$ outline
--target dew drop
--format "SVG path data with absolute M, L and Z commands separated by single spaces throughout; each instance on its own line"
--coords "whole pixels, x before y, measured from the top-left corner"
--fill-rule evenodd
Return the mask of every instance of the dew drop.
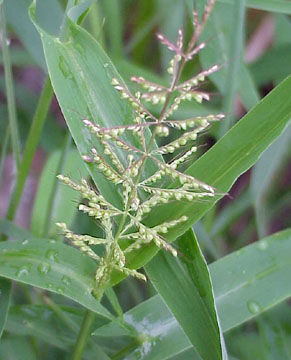
M 104 65 L 104 68 L 106 68 L 110 65 L 108 63 L 104 63 L 103 67 Z
M 64 275 L 62 278 L 62 282 L 66 285 L 69 286 L 71 283 L 71 279 L 67 276 Z
M 56 261 L 58 256 L 58 252 L 55 250 L 51 249 L 47 251 L 45 255 L 46 258 L 52 261 Z
M 261 310 L 261 308 L 257 302 L 249 300 L 247 303 L 247 305 L 249 310 L 252 314 L 256 314 L 260 312 Z
M 50 270 L 50 268 L 51 268 L 49 264 L 45 263 L 41 263 L 37 268 L 40 274 L 43 275 L 47 274 Z
M 84 47 L 79 43 L 77 44 L 75 44 L 76 51 L 77 50 L 80 54 L 81 56 L 86 57 L 86 53 Z
M 268 242 L 264 240 L 260 241 L 259 241 L 257 246 L 258 248 L 258 249 L 262 250 L 266 250 L 268 247 Z
M 66 79 L 68 78 L 72 78 L 72 74 L 66 62 L 66 61 L 63 56 L 60 56 L 59 59 L 59 68 L 61 71 L 63 75 Z
M 30 267 L 28 266 L 23 266 L 21 267 L 17 270 L 16 275 L 18 277 L 20 277 L 28 275 L 30 271 Z
M 26 239 L 22 241 L 22 245 L 26 245 L 30 242 L 28 241 L 30 240 Z
M 63 294 L 64 292 L 64 288 L 60 287 L 57 287 L 56 290 L 59 294 Z

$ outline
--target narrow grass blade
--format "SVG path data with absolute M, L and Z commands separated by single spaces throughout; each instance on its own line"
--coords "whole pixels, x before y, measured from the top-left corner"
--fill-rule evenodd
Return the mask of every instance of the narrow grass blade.
M 123 16 L 122 18 L 123 10 L 123 3 L 118 0 L 107 0 L 102 3 L 104 11 L 105 23 L 105 31 L 107 35 L 108 33 L 109 47 L 110 55 L 115 59 L 121 58 L 123 51 Z
M 18 169 L 20 162 L 20 143 L 18 125 L 17 118 L 17 114 L 15 101 L 13 79 L 10 57 L 8 46 L 8 42 L 6 30 L 6 16 L 4 10 L 3 0 L 0 3 L 0 13 L 2 48 L 3 59 L 5 79 L 6 91 L 7 102 L 8 108 L 8 113 L 12 146 L 14 159 Z
M 211 281 L 207 265 L 196 239 L 192 229 L 189 229 L 177 242 L 180 258 L 178 259 L 164 252 L 159 252 L 145 268 L 153 284 L 177 320 L 201 358 L 206 360 L 227 359 L 227 356 L 222 354 L 222 348 L 223 336 L 221 340 L 220 330 L 217 317 Z
M 220 125 L 219 132 L 220 136 L 223 136 L 231 127 L 234 121 L 233 114 L 234 105 L 235 97 L 237 92 L 237 88 L 239 80 L 239 72 L 242 54 L 243 52 L 243 35 L 244 29 L 245 7 L 245 0 L 237 0 L 233 7 L 233 13 L 232 20 L 230 45 L 229 50 L 229 54 L 228 58 L 231 59 L 228 68 L 227 73 L 226 84 L 225 82 L 226 93 L 224 99 L 224 104 L 223 109 L 226 114 L 225 122 L 224 120 Z
M 8 220 L 12 220 L 15 214 L 20 200 L 25 182 L 30 169 L 31 164 L 39 141 L 44 124 L 49 108 L 53 94 L 53 90 L 48 76 L 43 88 L 33 120 L 30 129 L 29 133 L 24 150 L 23 155 L 22 161 L 19 168 L 17 179 L 10 201 L 6 216 Z
M 223 333 L 253 318 L 287 298 L 291 296 L 291 285 L 289 280 L 291 268 L 290 252 L 291 248 L 291 230 L 289 229 L 268 237 L 231 254 L 209 265 L 219 317 Z M 191 343 L 159 294 L 132 309 L 124 315 L 124 319 L 135 326 L 141 333 L 146 325 L 146 333 L 150 335 L 151 342 L 145 342 L 131 354 L 135 355 L 142 352 L 144 348 L 150 349 L 145 359 L 165 360 L 170 358 L 169 353 L 173 356 L 192 348 Z M 99 336 L 121 336 L 126 334 L 123 330 L 112 323 L 96 330 L 95 334 Z
M 7 125 L 6 128 L 5 135 L 1 150 L 0 161 L 0 188 L 1 188 L 3 177 L 3 170 L 6 157 L 7 153 L 8 146 L 10 133 L 9 125 Z

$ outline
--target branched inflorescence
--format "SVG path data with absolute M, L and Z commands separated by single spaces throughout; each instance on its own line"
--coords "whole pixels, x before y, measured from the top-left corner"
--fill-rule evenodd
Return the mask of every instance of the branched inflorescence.
M 212 187 L 181 171 L 180 166 L 188 160 L 196 150 L 194 143 L 198 134 L 208 128 L 210 124 L 223 118 L 223 114 L 203 116 L 173 121 L 171 117 L 183 101 L 198 101 L 209 100 L 209 94 L 200 90 L 200 85 L 207 76 L 220 69 L 216 64 L 186 81 L 178 83 L 185 64 L 205 47 L 205 43 L 198 43 L 198 38 L 216 1 L 210 0 L 206 6 L 201 21 L 194 10 L 193 19 L 194 32 L 185 49 L 183 30 L 179 30 L 176 45 L 159 33 L 157 38 L 174 53 L 168 71 L 171 76 L 169 87 L 148 81 L 142 77 L 132 77 L 131 80 L 141 86 L 145 91 L 133 94 L 116 78 L 112 78 L 112 85 L 120 94 L 121 98 L 130 103 L 134 111 L 133 122 L 128 125 L 121 125 L 109 128 L 102 127 L 88 119 L 83 120 L 84 124 L 98 140 L 103 148 L 102 154 L 93 148 L 90 154 L 82 157 L 87 162 L 94 163 L 101 173 L 120 190 L 123 200 L 123 208 L 117 208 L 98 192 L 92 189 L 84 178 L 80 184 L 76 184 L 67 177 L 59 175 L 59 179 L 80 193 L 87 202 L 79 205 L 79 210 L 99 221 L 103 227 L 105 236 L 101 238 L 74 234 L 62 223 L 58 225 L 69 240 L 83 252 L 98 262 L 99 266 L 96 272 L 96 288 L 104 289 L 110 278 L 110 274 L 114 270 L 145 280 L 145 275 L 126 266 L 126 254 L 139 248 L 145 244 L 153 243 L 177 256 L 177 252 L 164 237 L 170 229 L 188 220 L 186 215 L 151 228 L 145 225 L 144 218 L 156 205 L 168 203 L 174 200 L 197 201 L 197 199 L 213 197 L 215 192 Z M 152 114 L 145 105 L 146 102 L 164 105 L 158 117 Z M 104 255 L 99 257 L 89 245 L 103 245 L 105 249 Z M 156 137 L 168 137 L 172 138 L 160 147 L 156 147 Z M 166 154 L 173 154 L 171 162 L 166 163 L 162 157 Z M 148 169 L 148 162 L 154 163 L 155 172 L 149 174 Z M 126 153 L 126 160 L 119 158 L 117 148 Z M 129 246 L 121 250 L 120 242 L 123 238 Z M 173 138 L 177 132 L 172 129 L 178 129 L 180 135 Z M 129 140 L 134 138 L 134 143 Z M 129 132 L 132 136 L 126 136 Z

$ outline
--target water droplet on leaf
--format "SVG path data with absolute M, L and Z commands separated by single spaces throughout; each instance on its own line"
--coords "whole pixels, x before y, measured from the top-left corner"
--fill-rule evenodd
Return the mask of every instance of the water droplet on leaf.
M 62 282 L 66 285 L 69 286 L 71 283 L 71 279 L 67 276 L 64 275 L 62 278 Z
M 79 52 L 81 56 L 86 57 L 86 52 L 83 46 L 79 43 L 78 43 L 76 44 L 75 45 L 75 49 Z
M 264 240 L 260 241 L 259 241 L 257 245 L 258 249 L 262 250 L 266 250 L 268 247 L 268 242 Z
M 56 291 L 61 294 L 63 294 L 64 293 L 64 289 L 61 287 L 57 287 Z
M 67 78 L 71 78 L 73 77 L 68 65 L 66 61 L 63 56 L 60 56 L 59 59 L 59 68 L 61 71 L 63 75 L 67 80 Z
M 58 252 L 55 250 L 51 249 L 47 251 L 45 255 L 46 258 L 52 261 L 57 261 Z
M 46 274 L 50 271 L 50 267 L 51 268 L 49 264 L 45 263 L 42 263 L 37 267 L 38 271 L 42 274 L 40 275 L 44 275 Z
M 30 267 L 28 266 L 23 266 L 21 267 L 17 270 L 16 275 L 18 277 L 20 277 L 28 275 L 30 271 Z
M 260 312 L 261 310 L 261 308 L 257 302 L 249 300 L 247 303 L 247 305 L 249 310 L 252 314 L 256 314 Z

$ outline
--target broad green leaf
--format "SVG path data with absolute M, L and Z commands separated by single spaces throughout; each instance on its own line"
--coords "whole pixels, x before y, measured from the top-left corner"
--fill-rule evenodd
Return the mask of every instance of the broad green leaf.
M 245 247 L 221 259 L 210 265 L 210 271 L 213 284 L 216 302 L 223 331 L 226 331 L 250 319 L 285 299 L 291 295 L 291 285 L 289 279 L 291 264 L 289 253 L 291 246 L 291 229 L 287 229 L 265 238 L 251 245 Z
M 227 356 L 222 356 L 222 347 L 220 341 L 220 330 L 217 318 L 211 282 L 208 268 L 202 253 L 192 230 L 190 229 L 181 237 L 177 241 L 178 248 L 181 255 L 180 259 L 175 258 L 169 254 L 160 251 L 145 268 L 154 286 L 169 308 L 190 340 L 192 344 L 202 359 L 227 359 Z
M 62 321 L 52 310 L 45 306 L 41 305 L 22 305 L 20 306 L 13 306 L 10 308 L 9 317 L 5 330 L 11 334 L 22 336 L 33 336 L 54 347 L 70 352 L 74 343 L 79 330 L 84 312 L 83 310 L 75 308 L 61 307 L 62 314 L 74 325 L 74 332 L 71 327 L 66 326 Z M 84 352 L 84 358 L 89 360 L 98 356 L 98 359 L 109 359 L 94 341 L 90 340 Z M 99 316 L 95 320 L 94 324 L 98 326 L 105 322 Z M 106 342 L 104 342 L 104 347 L 106 346 Z
M 291 285 L 289 280 L 291 268 L 290 252 L 291 248 L 291 228 L 275 234 L 235 252 L 213 263 L 209 267 L 214 290 L 218 314 L 223 332 L 227 331 L 247 321 L 265 311 L 278 303 L 291 296 Z M 168 349 L 173 356 L 192 347 L 190 342 L 160 296 L 156 295 L 127 312 L 124 317 L 126 321 L 131 323 L 142 333 L 145 326 L 148 334 L 152 334 L 150 352 L 146 355 L 151 359 L 151 350 L 155 355 L 154 360 L 164 360 L 169 358 Z M 95 335 L 112 336 L 119 336 L 126 333 L 121 329 L 111 323 L 96 330 Z M 160 332 L 155 333 L 155 329 L 159 329 L 164 327 L 168 330 L 163 331 L 164 336 L 159 337 Z M 142 346 L 134 351 L 142 351 Z M 169 285 L 171 285 L 171 279 L 168 279 Z
M 191 343 L 163 301 L 159 296 L 155 296 L 138 305 L 124 314 L 124 320 L 135 328 L 143 337 L 143 343 L 134 350 L 131 354 L 126 357 L 129 360 L 133 360 L 142 357 L 143 360 L 152 360 L 167 359 L 176 354 L 178 349 L 185 349 L 192 348 Z M 126 334 L 124 330 L 111 324 L 100 328 L 93 333 L 100 338 L 102 337 L 112 337 L 115 339 Z M 195 351 L 193 351 L 193 359 L 201 359 L 198 355 L 195 357 Z
M 61 155 L 60 151 L 53 153 L 49 158 L 42 172 L 38 187 L 32 215 L 31 226 L 31 232 L 36 236 L 43 236 L 43 229 L 46 223 L 47 213 L 47 206 L 53 190 L 56 179 L 58 167 Z M 74 191 L 61 183 L 57 190 L 56 194 L 57 202 L 53 211 L 52 216 L 54 221 L 65 222 L 69 227 L 77 210 L 76 202 L 77 203 L 79 199 L 78 194 Z M 86 177 L 87 171 L 77 151 L 70 151 L 65 162 L 63 173 L 73 178 L 77 178 Z M 57 229 L 53 222 L 51 225 L 49 234 L 53 238 L 57 233 Z
M 0 277 L 0 339 L 7 320 L 10 305 L 10 301 L 12 289 L 12 284 L 10 280 L 5 278 Z M 23 241 L 29 237 L 30 233 L 28 231 L 19 228 L 10 221 L 4 219 L 0 219 L 0 233 L 5 235 L 10 238 Z
M 25 240 L 4 242 L 0 244 L 0 276 L 24 283 L 61 294 L 78 302 L 87 308 L 106 318 L 112 319 L 111 314 L 95 299 L 91 293 L 94 285 L 94 273 L 96 269 L 95 262 L 72 247 L 52 240 L 26 238 Z

